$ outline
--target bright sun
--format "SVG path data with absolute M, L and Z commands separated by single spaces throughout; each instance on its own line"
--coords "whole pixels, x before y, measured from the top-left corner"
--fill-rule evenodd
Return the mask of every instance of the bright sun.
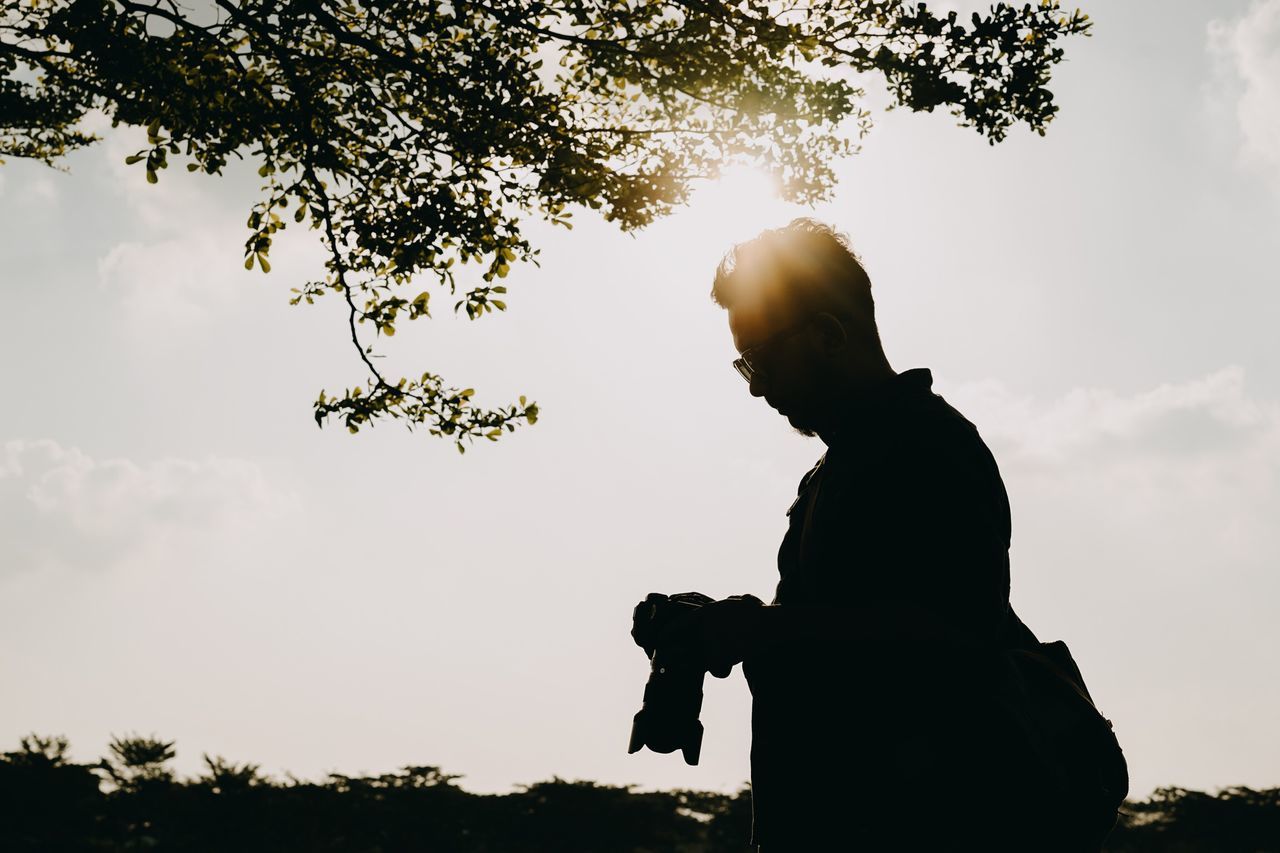
M 705 227 L 719 232 L 723 229 L 730 239 L 743 239 L 763 229 L 784 224 L 780 217 L 788 216 L 795 206 L 787 204 L 780 199 L 777 184 L 771 176 L 761 170 L 743 166 L 726 168 L 719 178 L 696 188 L 690 202 L 688 213 L 690 217 L 700 219 Z
M 685 258 L 694 266 L 716 263 L 730 246 L 754 236 L 766 228 L 778 227 L 807 212 L 807 208 L 781 201 L 774 179 L 761 170 L 743 166 L 725 168 L 717 180 L 695 183 L 689 204 L 654 225 L 652 233 L 667 252 Z

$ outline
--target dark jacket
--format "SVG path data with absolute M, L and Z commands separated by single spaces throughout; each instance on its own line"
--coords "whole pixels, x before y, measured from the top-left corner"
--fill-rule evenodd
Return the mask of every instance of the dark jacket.
M 828 451 L 801 481 L 778 557 L 780 578 L 774 603 L 786 607 L 831 609 L 848 608 L 849 636 L 838 629 L 824 639 L 795 637 L 748 659 L 743 665 L 753 696 L 752 736 L 753 840 L 766 853 L 774 849 L 820 849 L 839 837 L 892 845 L 895 821 L 911 821 L 911 807 L 962 800 L 929 795 L 933 785 L 963 785 L 965 776 L 953 765 L 971 758 L 951 748 L 975 733 L 965 720 L 981 650 L 1023 642 L 1029 634 L 1009 609 L 1010 506 L 996 463 L 974 426 L 931 389 L 931 372 L 918 368 L 898 375 L 844 406 L 838 427 L 827 435 Z M 879 635 L 852 621 L 898 611 L 920 621 L 919 630 Z

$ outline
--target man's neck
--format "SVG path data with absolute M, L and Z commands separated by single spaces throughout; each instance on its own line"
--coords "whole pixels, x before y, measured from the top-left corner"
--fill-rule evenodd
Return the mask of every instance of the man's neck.
M 833 396 L 827 422 L 815 432 L 829 448 L 833 441 L 853 422 L 875 407 L 886 395 L 887 391 L 892 388 L 898 375 L 886 363 L 883 369 L 850 379 L 843 389 Z

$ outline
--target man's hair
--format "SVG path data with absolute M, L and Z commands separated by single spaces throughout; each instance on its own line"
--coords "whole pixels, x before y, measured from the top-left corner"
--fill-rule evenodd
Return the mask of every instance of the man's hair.
M 829 226 L 809 218 L 801 217 L 780 228 L 766 230 L 756 237 L 733 247 L 718 264 L 711 293 L 712 300 L 726 309 L 749 302 L 767 311 L 788 311 L 798 316 L 824 311 L 846 318 L 878 340 L 870 281 L 860 260 L 851 248 L 846 237 Z

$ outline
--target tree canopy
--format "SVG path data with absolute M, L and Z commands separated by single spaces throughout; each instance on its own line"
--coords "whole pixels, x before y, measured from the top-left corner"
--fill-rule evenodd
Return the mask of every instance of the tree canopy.
M 685 790 L 652 791 L 556 778 L 519 787 L 509 794 L 477 794 L 458 785 L 460 777 L 433 766 L 411 766 L 375 776 L 332 775 L 317 781 L 272 778 L 253 763 L 238 764 L 206 753 L 198 776 L 183 778 L 174 772 L 175 742 L 135 735 L 113 737 L 106 757 L 87 765 L 73 762 L 66 737 L 25 736 L 16 750 L 0 753 L 0 848 L 9 851 L 92 850 L 272 851 L 321 850 L 357 853 L 393 850 L 446 850 L 461 853 L 575 853 L 681 851 L 688 853 L 737 853 L 746 849 L 751 825 L 750 788 L 731 794 Z M 1253 789 L 1237 786 L 1213 794 L 1178 788 L 1159 788 L 1145 801 L 1126 801 L 1103 849 L 1109 853 L 1204 853 L 1280 851 L 1280 789 Z M 924 779 L 919 787 L 897 793 L 916 802 L 922 820 L 928 820 L 949 791 Z M 849 814 L 856 814 L 861 804 L 849 798 Z
M 348 335 L 368 378 L 362 385 L 320 395 L 313 405 L 318 425 L 337 417 L 350 431 L 387 417 L 463 443 L 536 421 L 538 406 L 526 400 L 487 410 L 472 403 L 474 389 L 453 387 L 432 372 L 399 377 L 374 363 L 376 339 L 432 312 L 432 295 L 447 291 L 454 310 L 474 320 L 504 309 L 508 272 L 538 258 L 521 225 L 533 216 L 570 228 L 574 210 L 591 209 L 625 230 L 640 228 L 684 202 L 693 183 L 733 163 L 751 162 L 771 172 L 786 199 L 810 203 L 827 197 L 834 183 L 832 162 L 855 151 L 870 122 L 863 86 L 868 79 L 883 82 L 894 105 L 917 111 L 946 110 L 995 144 L 1020 122 L 1041 135 L 1058 109 L 1047 86 L 1065 36 L 1088 33 L 1087 15 L 1063 11 L 1055 0 L 1021 6 L 999 5 L 968 18 L 890 0 L 393 0 L 213 0 L 191 10 L 174 0 L 0 0 L 0 154 L 55 164 L 69 152 L 96 141 L 81 120 L 96 109 L 118 124 L 147 127 L 148 146 L 127 159 L 152 184 L 173 158 L 190 170 L 219 175 L 232 157 L 253 159 L 264 182 L 249 215 L 244 265 L 269 272 L 273 236 L 291 220 L 318 230 L 327 253 L 322 275 L 293 289 L 292 302 L 309 304 L 329 293 L 346 302 Z

